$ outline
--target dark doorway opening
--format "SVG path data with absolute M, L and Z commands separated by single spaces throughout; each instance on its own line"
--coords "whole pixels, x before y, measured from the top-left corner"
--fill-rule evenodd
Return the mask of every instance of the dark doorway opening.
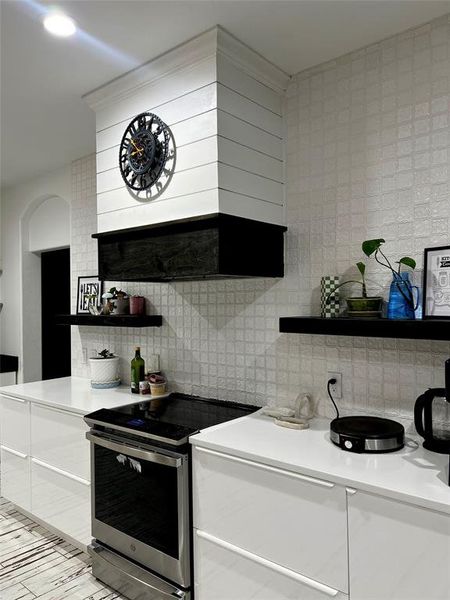
M 63 377 L 71 375 L 71 340 L 70 327 L 55 325 L 55 318 L 57 314 L 69 314 L 71 301 L 70 294 L 70 248 L 41 253 L 41 289 L 42 311 L 42 380 Z

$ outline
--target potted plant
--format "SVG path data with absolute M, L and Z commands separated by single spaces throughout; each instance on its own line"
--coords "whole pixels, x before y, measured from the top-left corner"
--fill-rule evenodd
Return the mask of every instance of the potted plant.
M 110 294 L 112 294 L 112 302 L 114 306 L 114 309 L 112 314 L 119 315 L 129 314 L 129 297 L 125 291 L 115 288 L 117 287 L 112 287 L 109 291 Z
M 366 270 L 366 265 L 362 262 L 357 262 L 356 266 L 361 276 L 361 280 L 348 280 L 339 284 L 336 288 L 337 289 L 350 283 L 356 283 L 361 285 L 361 296 L 353 296 L 346 298 L 348 309 L 348 315 L 355 317 L 363 316 L 368 317 L 379 317 L 381 313 L 382 299 L 380 296 L 368 296 L 365 276 Z M 327 296 L 327 301 L 335 291 L 335 290 Z
M 120 380 L 118 375 L 119 363 L 119 357 L 114 355 L 110 350 L 104 349 L 95 356 L 89 359 L 91 372 L 91 386 L 96 389 L 100 388 L 101 389 L 116 387 L 120 385 Z
M 365 255 L 369 257 L 373 256 L 376 262 L 390 271 L 392 275 L 387 315 L 389 319 L 414 319 L 419 300 L 419 295 L 418 288 L 411 284 L 408 271 L 402 271 L 402 266 L 406 266 L 412 270 L 416 268 L 416 262 L 413 258 L 406 256 L 401 258 L 395 263 L 399 266 L 395 269 L 390 261 L 384 253 L 381 248 L 386 241 L 382 238 L 363 241 L 362 248 Z M 417 290 L 416 298 L 414 298 L 414 290 Z

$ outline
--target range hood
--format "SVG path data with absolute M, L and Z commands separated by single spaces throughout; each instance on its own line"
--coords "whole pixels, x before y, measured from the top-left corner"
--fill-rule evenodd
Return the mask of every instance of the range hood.
M 99 263 L 99 277 L 106 280 L 121 281 L 157 281 L 211 279 L 246 277 L 284 277 L 283 258 L 283 236 L 285 227 L 223 214 L 216 214 L 154 225 L 98 234 L 92 236 L 98 239 Z
M 86 100 L 96 113 L 97 165 L 97 232 L 92 236 L 98 240 L 99 278 L 116 281 L 155 281 L 244 277 L 282 277 L 284 273 L 284 159 L 282 106 L 290 77 L 218 26 L 211 30 L 126 74 L 87 95 Z M 155 122 L 162 123 L 170 134 L 168 159 L 154 184 L 142 191 L 125 181 L 119 165 L 119 154 L 124 132 L 143 113 L 149 113 L 150 131 Z M 134 142 L 133 155 L 139 154 L 139 143 Z

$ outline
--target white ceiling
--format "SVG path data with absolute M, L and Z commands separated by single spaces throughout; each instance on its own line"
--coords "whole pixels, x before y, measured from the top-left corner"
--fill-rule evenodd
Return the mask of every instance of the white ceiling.
M 119 0 L 61 1 L 57 5 L 76 20 L 82 31 L 69 39 L 54 38 L 44 31 L 41 22 L 43 8 L 56 2 L 28 0 L 0 0 L 1 24 L 1 185 L 12 185 L 68 163 L 95 150 L 95 132 L 94 115 L 80 97 L 87 92 L 215 25 L 219 24 L 284 70 L 292 74 L 450 12 L 450 1 L 413 0 L 289 0 L 151 1 Z

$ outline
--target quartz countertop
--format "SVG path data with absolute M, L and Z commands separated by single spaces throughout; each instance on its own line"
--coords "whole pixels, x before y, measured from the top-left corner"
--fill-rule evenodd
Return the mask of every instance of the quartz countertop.
M 449 457 L 425 450 L 417 441 L 407 437 L 405 447 L 397 452 L 381 454 L 360 454 L 343 451 L 329 440 L 329 420 L 315 418 L 308 430 L 294 430 L 277 426 L 272 419 L 257 413 L 206 429 L 190 438 L 191 444 L 250 460 L 314 477 L 361 490 L 374 493 L 427 508 L 450 514 L 450 488 L 447 484 L 448 480 Z
M 0 394 L 17 398 L 73 412 L 84 416 L 89 413 L 102 408 L 111 408 L 140 401 L 140 397 L 131 393 L 129 386 L 120 386 L 116 388 L 100 390 L 91 388 L 89 379 L 78 377 L 66 377 L 61 378 L 0 387 Z

